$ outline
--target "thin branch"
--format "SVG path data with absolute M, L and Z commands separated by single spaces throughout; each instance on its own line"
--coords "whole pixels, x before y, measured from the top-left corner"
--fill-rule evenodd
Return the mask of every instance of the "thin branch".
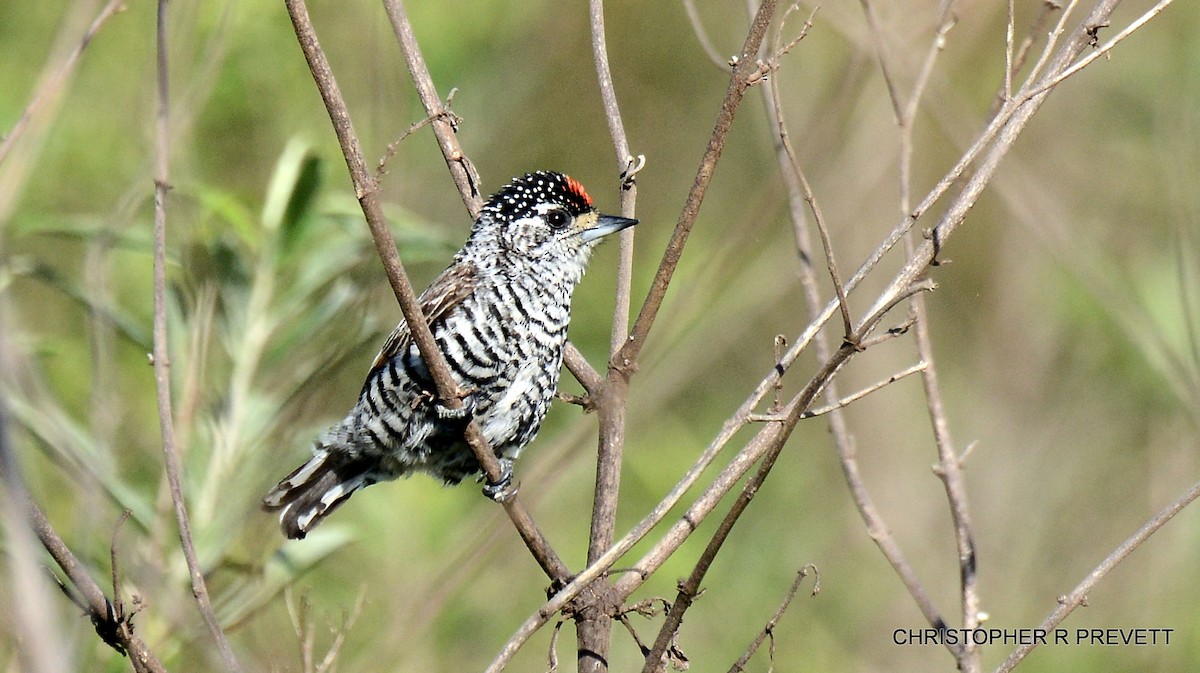
M 900 150 L 899 163 L 900 185 L 900 206 L 902 215 L 910 212 L 911 184 L 911 172 L 913 152 L 913 134 L 917 112 L 938 57 L 945 47 L 946 36 L 956 23 L 952 1 L 947 1 L 943 7 L 935 33 L 921 70 L 914 84 L 912 92 L 897 122 L 900 132 Z
M 1004 75 L 1003 94 L 1003 100 L 1010 100 L 1012 96 L 1012 80 L 1015 69 L 1015 59 L 1014 43 L 1015 33 L 1015 0 L 1008 0 L 1007 5 L 1005 55 L 1006 66 Z
M 1078 0 L 1070 0 L 1054 29 L 1048 34 L 1047 42 L 1025 82 L 1032 82 L 1042 77 L 1044 67 L 1054 52 L 1055 45 L 1065 30 L 1066 22 L 1078 4 Z
M 962 613 L 962 629 L 974 629 L 979 625 L 979 602 L 976 568 L 976 554 L 971 527 L 965 483 L 949 431 L 935 369 L 923 294 L 917 294 L 912 297 L 912 323 L 916 326 L 915 335 L 919 357 L 926 366 L 922 370 L 922 379 L 940 461 L 938 472 L 943 481 L 952 517 L 959 559 Z M 955 24 L 952 0 L 943 5 L 934 35 L 922 69 L 898 124 L 900 131 L 900 209 L 902 214 L 909 212 L 910 205 L 913 138 L 916 114 L 937 58 L 944 48 L 946 35 Z M 980 664 L 980 650 L 974 643 L 966 642 L 960 647 L 948 647 L 958 663 L 959 669 L 965 673 L 978 672 Z M 1006 44 L 1005 100 L 1011 99 L 1012 50 L 1012 21 L 1009 15 Z M 940 619 L 931 604 L 924 604 L 922 609 L 930 623 L 935 626 Z M 910 584 L 910 591 L 919 604 L 928 601 L 923 589 L 917 592 L 918 585 Z M 905 237 L 906 251 L 911 255 L 912 235 L 910 231 Z M 876 519 L 878 514 L 863 512 L 864 519 Z M 908 565 L 901 559 L 888 558 L 895 568 L 899 562 Z M 915 583 L 915 575 L 909 570 L 900 577 L 910 577 Z M 886 556 L 893 547 L 880 545 Z M 887 531 L 880 521 L 879 529 Z
M 127 620 L 127 615 L 125 615 L 122 600 L 123 594 L 118 560 L 117 545 L 119 532 L 132 513 L 130 509 L 124 509 L 114 528 L 110 544 L 110 566 L 115 610 L 119 621 Z
M 401 142 L 417 131 L 429 125 L 436 119 L 432 116 L 426 116 L 425 118 L 410 125 L 409 128 L 387 146 L 384 157 L 380 159 L 374 175 L 375 183 L 380 183 L 386 171 L 387 164 L 394 156 Z M 461 121 L 449 108 L 449 96 L 443 114 L 449 118 L 452 124 L 457 125 Z M 454 95 L 455 91 L 451 90 L 450 98 Z
M 1160 13 L 1174 0 L 1161 0 L 1153 7 L 1147 11 L 1112 38 L 1076 62 L 1030 92 L 1029 96 L 1036 96 L 1058 85 L 1113 49 L 1118 44 Z M 1099 29 L 1099 23 L 1086 26 L 1087 31 L 1095 31 Z
M 819 593 L 820 587 L 819 571 L 816 566 L 809 564 L 801 568 L 782 602 L 744 654 L 729 668 L 729 673 L 739 673 L 745 671 L 745 667 L 761 645 L 768 637 L 773 637 L 774 630 L 791 604 L 798 592 L 803 582 L 811 571 L 814 576 L 814 585 L 810 596 L 815 596 Z
M 599 396 L 603 391 L 605 382 L 603 377 L 596 371 L 573 343 L 568 342 L 564 352 L 564 363 L 568 370 L 580 383 L 588 395 L 594 398 Z
M 89 617 L 101 638 L 107 643 L 128 656 L 137 673 L 165 673 L 166 669 L 135 632 L 129 614 L 121 621 L 116 620 L 117 612 L 113 603 L 104 596 L 103 592 L 54 530 L 39 507 L 31 500 L 26 499 L 26 505 L 30 522 L 46 550 L 67 576 L 75 590 L 79 592 Z M 113 599 L 119 601 L 120 596 Z
M 802 417 L 806 419 L 827 414 L 845 407 L 883 388 L 909 376 L 923 371 L 929 366 L 927 362 L 922 361 L 913 365 L 852 394 L 840 399 L 834 404 L 813 409 L 804 413 Z
M 61 646 L 67 639 L 62 629 L 45 576 L 50 574 L 66 596 L 86 614 L 107 617 L 107 600 L 86 574 L 82 573 L 85 581 L 78 591 L 83 597 L 78 596 L 52 573 L 45 572 L 30 524 L 35 520 L 32 511 L 34 507 L 28 496 L 17 459 L 8 435 L 7 400 L 0 396 L 0 484 L 0 519 L 3 523 L 7 583 L 13 605 L 22 606 L 20 615 L 11 621 L 13 634 L 21 646 L 17 650 L 17 659 L 29 673 L 63 673 L 76 669 L 68 648 Z M 94 586 L 94 591 L 88 591 L 87 582 Z M 122 646 L 118 643 L 113 648 L 122 651 Z M 60 542 L 55 548 L 66 548 Z M 67 563 L 73 569 L 78 563 Z M 94 604 L 99 610 L 92 610 Z
M 934 358 L 924 295 L 915 295 L 912 300 L 912 309 L 915 320 L 915 337 L 918 355 L 928 366 L 922 371 L 922 380 L 939 461 L 935 472 L 943 483 L 952 519 L 959 565 L 961 600 L 961 628 L 972 631 L 979 626 L 980 601 L 978 583 L 976 550 L 972 528 L 968 496 L 961 463 L 954 447 L 945 410 Z M 978 645 L 968 639 L 956 652 L 959 670 L 968 673 L 980 671 L 980 653 Z
M 72 669 L 61 645 L 63 640 L 45 609 L 47 602 L 40 599 L 38 589 L 42 586 L 33 552 L 31 529 L 46 551 L 66 576 L 71 588 L 60 582 L 60 586 L 74 604 L 83 610 L 104 642 L 129 658 L 136 673 L 165 673 L 163 666 L 135 632 L 131 618 L 120 605 L 120 594 L 114 594 L 114 601 L 110 600 L 53 528 L 40 508 L 28 494 L 10 443 L 4 401 L 0 399 L 0 480 L 4 485 L 4 512 L 10 558 L 13 562 L 11 575 L 15 585 L 14 595 L 24 600 L 22 618 L 18 622 L 40 630 L 26 635 L 27 651 L 37 659 L 32 669 L 38 673 L 58 673 Z
M 550 643 L 548 649 L 548 664 L 547 673 L 556 673 L 559 665 L 557 651 L 557 644 L 564 622 L 560 620 L 553 628 Z
M 800 193 L 812 212 L 822 246 L 828 272 L 833 283 L 843 323 L 843 337 L 849 339 L 854 327 L 848 306 L 846 290 L 834 256 L 830 235 L 823 215 L 810 184 L 800 165 L 790 139 L 784 119 L 777 85 L 771 85 L 764 89 L 764 95 L 768 97 L 768 106 L 771 110 L 770 116 L 774 117 L 777 134 L 777 154 L 786 159 L 791 170 L 787 183 L 790 189 L 799 189 Z M 812 15 L 806 22 L 798 37 L 784 49 L 779 48 L 779 42 L 786 18 L 797 5 L 793 5 L 785 14 L 776 34 L 772 57 L 768 64 L 772 74 L 777 74 L 780 66 L 779 59 L 789 49 L 806 36 L 812 24 Z M 812 295 L 808 299 L 815 300 L 817 295 Z M 809 304 L 815 310 L 816 302 Z
M 599 430 L 594 497 L 587 560 L 593 563 L 612 543 L 616 521 L 625 433 L 627 373 L 613 366 L 610 361 L 608 376 L 599 400 Z M 632 173 L 636 160 L 631 154 L 613 83 L 609 62 L 603 0 L 589 0 L 589 21 L 593 56 L 601 97 L 618 167 L 621 172 L 621 215 L 632 218 L 635 213 L 637 192 L 636 181 Z M 628 332 L 634 245 L 634 229 L 627 229 L 621 233 L 612 329 L 610 339 L 610 355 L 616 352 L 624 342 Z M 601 614 L 597 619 L 581 618 L 578 624 L 579 671 L 606 671 L 612 621 L 600 611 L 584 610 L 585 615 Z
M 53 71 L 48 74 L 39 85 L 29 102 L 8 133 L 0 139 L 0 164 L 6 158 L 14 145 L 23 134 L 32 119 L 51 98 L 57 96 L 62 90 L 65 82 L 73 73 L 83 52 L 106 22 L 116 13 L 124 9 L 124 0 L 110 0 L 94 19 L 74 49 L 67 54 Z
M 197 558 L 181 483 L 181 468 L 176 446 L 171 401 L 167 320 L 165 263 L 166 251 L 166 202 L 169 185 L 169 160 L 170 138 L 168 46 L 167 16 L 168 0 L 158 0 L 157 25 L 157 103 L 155 133 L 154 249 L 153 270 L 154 300 L 153 333 L 153 366 L 164 462 L 182 549 L 186 562 L 197 608 L 215 644 L 226 671 L 237 673 L 241 668 L 215 615 L 202 571 Z
M 355 602 L 350 611 L 344 614 L 341 626 L 335 630 L 334 639 L 321 663 L 315 667 L 315 673 L 328 673 L 336 669 L 337 659 L 344 644 L 348 633 L 360 616 L 365 605 L 366 590 L 365 586 L 360 590 Z
M 1051 631 L 1064 621 L 1069 614 L 1086 601 L 1087 596 L 1101 580 L 1121 562 L 1176 515 L 1200 496 L 1200 483 L 1196 483 L 1178 499 L 1162 510 L 1119 546 L 1081 581 L 1069 594 L 1058 599 L 1059 604 L 1042 623 L 1039 628 L 1046 632 Z M 995 669 L 995 673 L 1006 673 L 1014 668 L 1035 648 L 1036 644 L 1022 645 L 1012 652 L 999 667 Z
M 713 130 L 684 206 L 637 318 L 628 339 L 613 358 L 617 367 L 629 368 L 635 363 L 661 306 L 691 230 L 694 225 L 737 111 L 753 78 L 761 78 L 762 70 L 756 58 L 777 4 L 776 0 L 763 0 L 753 20 L 747 37 L 737 57 L 732 76 Z
M 731 69 L 727 60 L 723 58 L 712 43 L 703 26 L 693 0 L 683 0 L 683 4 L 694 33 L 702 49 L 712 64 L 727 75 Z
M 410 23 L 402 0 L 384 0 L 384 5 L 417 92 L 429 118 L 433 118 L 432 127 L 448 169 L 473 220 L 477 219 L 483 204 L 483 198 L 479 190 L 480 178 L 474 166 L 467 158 L 458 142 L 454 123 L 437 92 Z
M 882 75 L 887 89 L 895 117 L 898 121 L 903 118 L 903 106 L 900 99 L 898 88 L 889 70 L 889 61 L 885 52 L 883 36 L 872 6 L 869 0 L 860 0 L 870 33 L 875 44 L 877 57 Z
M 1063 8 L 1056 0 L 1043 0 L 1038 13 L 1027 29 L 1019 45 L 1014 45 L 1011 57 L 1006 53 L 1006 63 L 1007 71 L 1003 82 L 998 88 L 988 114 L 989 118 L 995 115 L 1004 104 L 1012 101 L 1014 94 L 1012 82 L 1017 73 L 1025 64 L 1036 40 L 1041 36 L 1046 23 L 1054 12 Z M 1015 16 L 1009 16 L 1009 21 L 1015 21 Z M 1014 30 L 1015 26 L 1008 29 Z
M 589 20 L 593 58 L 604 111 L 622 181 L 621 188 L 621 216 L 634 218 L 637 192 L 634 170 L 637 159 L 631 154 L 614 86 L 609 62 L 607 42 L 604 24 L 604 9 L 603 0 L 589 0 Z M 610 344 L 610 353 L 614 353 L 623 343 L 628 332 L 633 255 L 634 229 L 629 227 L 620 233 L 620 248 L 614 316 Z
M 304 0 L 285 0 L 297 36 L 338 138 L 358 199 L 390 283 L 418 349 L 431 374 L 443 403 L 452 408 L 461 407 L 461 392 L 452 377 L 444 357 L 437 346 L 398 253 L 379 201 L 378 186 L 368 171 L 359 142 L 335 78 L 315 34 Z M 570 571 L 548 543 L 514 492 L 502 504 L 528 548 L 551 579 L 562 580 L 570 575 Z M 501 468 L 495 455 L 487 445 L 477 422 L 471 420 L 464 434 L 488 480 L 494 483 L 500 479 Z M 400 18 L 404 18 L 401 3 L 392 2 L 400 9 Z M 435 119 L 432 126 L 438 130 L 439 122 Z

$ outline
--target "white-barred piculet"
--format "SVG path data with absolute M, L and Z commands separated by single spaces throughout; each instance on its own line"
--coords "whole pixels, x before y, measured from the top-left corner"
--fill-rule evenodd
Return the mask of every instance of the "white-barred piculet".
M 265 509 L 279 512 L 282 530 L 288 538 L 301 538 L 359 489 L 416 472 L 425 472 L 452 485 L 480 472 L 480 465 L 463 437 L 467 423 L 473 418 L 506 470 L 500 484 L 489 484 L 484 491 L 494 495 L 508 485 L 513 461 L 538 432 L 557 389 L 570 316 L 572 294 L 584 272 L 591 251 L 601 237 L 636 224 L 638 220 L 599 214 L 581 184 L 560 172 L 534 172 L 514 179 L 486 202 L 462 250 L 420 296 L 420 303 L 458 387 L 468 392 L 460 409 L 445 407 L 403 319 L 387 339 L 371 367 L 357 401 L 345 418 L 317 439 L 310 459 L 279 482 L 263 499 Z

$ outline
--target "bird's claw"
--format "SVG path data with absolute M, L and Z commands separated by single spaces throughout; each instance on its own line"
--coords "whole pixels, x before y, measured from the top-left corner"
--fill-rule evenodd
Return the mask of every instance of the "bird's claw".
M 500 478 L 496 482 L 489 481 L 484 485 L 482 491 L 486 497 L 500 503 L 506 502 L 516 495 L 517 488 L 512 479 L 513 475 L 513 460 L 508 458 L 500 458 L 499 462 L 501 470 Z
M 435 412 L 439 419 L 447 421 L 454 421 L 466 419 L 473 416 L 476 405 L 476 396 L 472 390 L 461 397 L 461 406 L 453 408 L 445 404 L 444 400 L 438 399 L 434 402 Z

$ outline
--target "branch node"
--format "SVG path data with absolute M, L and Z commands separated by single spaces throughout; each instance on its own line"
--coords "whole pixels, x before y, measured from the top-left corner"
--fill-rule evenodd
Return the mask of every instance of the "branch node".
M 590 394 L 576 395 L 562 391 L 557 391 L 556 396 L 559 400 L 569 404 L 580 406 L 585 414 L 595 412 L 598 406 L 597 402 Z

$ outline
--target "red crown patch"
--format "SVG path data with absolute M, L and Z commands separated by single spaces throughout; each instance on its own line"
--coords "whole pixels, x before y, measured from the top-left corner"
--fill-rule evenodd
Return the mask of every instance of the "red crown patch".
M 569 176 L 564 176 L 566 182 L 566 186 L 568 190 L 583 200 L 588 206 L 592 206 L 592 200 L 581 183 Z

